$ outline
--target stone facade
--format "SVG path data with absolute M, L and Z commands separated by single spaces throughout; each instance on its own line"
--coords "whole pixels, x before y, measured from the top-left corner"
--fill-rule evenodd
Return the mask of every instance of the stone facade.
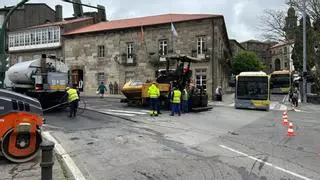
M 272 71 L 285 70 L 294 71 L 293 61 L 291 58 L 294 42 L 292 41 L 288 42 L 280 43 L 276 45 L 275 45 L 269 49 L 269 51 L 271 55 L 271 63 L 269 64 L 269 68 L 272 73 Z
M 84 91 L 90 93 L 95 92 L 99 81 L 102 80 L 106 83 L 113 82 L 118 82 L 121 88 L 128 79 L 137 79 L 143 81 L 150 79 L 155 79 L 155 71 L 159 69 L 165 68 L 165 63 L 160 62 L 159 42 L 162 40 L 167 40 L 168 55 L 180 54 L 192 56 L 197 56 L 197 42 L 200 36 L 205 42 L 205 52 L 201 63 L 195 63 L 191 65 L 193 72 L 193 79 L 195 83 L 201 81 L 205 84 L 210 97 L 218 85 L 222 85 L 225 89 L 228 85 L 228 79 L 229 67 L 228 63 L 231 58 L 231 52 L 225 27 L 223 17 L 188 21 L 173 23 L 178 34 L 178 37 L 174 36 L 170 30 L 171 26 L 170 23 L 140 27 L 83 34 L 78 34 L 65 37 L 64 55 L 66 63 L 69 65 L 71 71 L 76 70 L 83 70 Z M 127 60 L 128 43 L 133 44 L 133 60 L 129 64 Z M 102 58 L 100 51 L 102 46 L 105 52 Z M 142 31 L 143 27 L 143 41 L 141 37 Z M 173 63 L 170 68 L 176 68 Z
M 264 65 L 268 67 L 268 66 L 270 63 L 270 57 L 269 48 L 276 44 L 275 42 L 264 42 L 256 40 L 248 40 L 250 41 L 241 42 L 240 44 L 248 51 L 255 52 L 263 64 Z
M 233 56 L 239 53 L 240 52 L 245 50 L 245 49 L 240 43 L 233 39 L 230 39 L 229 42 L 232 50 L 232 54 Z

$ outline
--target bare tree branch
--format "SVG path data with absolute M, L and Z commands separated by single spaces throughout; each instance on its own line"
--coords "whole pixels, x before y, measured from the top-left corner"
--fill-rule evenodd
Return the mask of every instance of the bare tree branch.
M 264 11 L 263 15 L 262 15 L 258 17 L 260 22 L 258 27 L 257 28 L 258 30 L 264 32 L 260 35 L 264 38 L 268 40 L 275 40 L 277 41 L 285 39 L 286 35 L 283 29 L 284 29 L 285 25 L 285 14 L 284 12 L 285 11 L 268 9 Z

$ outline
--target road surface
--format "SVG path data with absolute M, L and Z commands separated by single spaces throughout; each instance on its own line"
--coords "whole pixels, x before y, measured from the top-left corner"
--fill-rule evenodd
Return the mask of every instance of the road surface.
M 180 117 L 170 117 L 168 111 L 163 111 L 160 117 L 150 118 L 146 109 L 135 107 L 129 107 L 115 99 L 106 99 L 102 100 L 94 98 L 86 99 L 87 103 L 86 108 L 92 110 L 86 110 L 76 118 L 67 118 L 67 112 L 53 112 L 46 114 L 47 124 L 45 129 L 61 145 L 85 179 L 196 179 L 231 179 L 255 180 L 278 179 L 284 180 L 301 179 L 320 179 L 320 142 L 319 138 L 320 124 L 316 117 L 320 115 L 318 106 L 306 105 L 295 111 L 289 111 L 288 116 L 294 122 L 296 137 L 287 137 L 287 127 L 281 124 L 281 108 L 283 104 L 284 94 L 271 97 L 276 108 L 268 112 L 248 110 L 237 110 L 230 106 L 216 106 L 213 110 L 205 112 L 184 114 Z

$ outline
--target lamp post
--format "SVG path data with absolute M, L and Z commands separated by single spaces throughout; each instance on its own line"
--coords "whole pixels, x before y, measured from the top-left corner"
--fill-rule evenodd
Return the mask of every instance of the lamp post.
M 305 104 L 307 101 L 307 84 L 306 80 L 307 70 L 307 49 L 306 42 L 307 44 L 306 35 L 306 4 L 306 0 L 303 0 L 303 87 L 302 91 L 303 95 L 302 100 Z

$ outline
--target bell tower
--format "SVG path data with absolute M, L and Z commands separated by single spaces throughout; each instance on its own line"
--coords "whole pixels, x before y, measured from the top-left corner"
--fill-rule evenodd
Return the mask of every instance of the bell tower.
M 286 35 L 286 40 L 294 40 L 295 38 L 296 31 L 297 27 L 297 18 L 295 9 L 293 8 L 293 4 L 292 0 L 290 0 L 288 4 L 290 5 L 290 8 L 288 9 L 287 16 L 285 19 L 285 26 L 283 30 L 285 31 Z

